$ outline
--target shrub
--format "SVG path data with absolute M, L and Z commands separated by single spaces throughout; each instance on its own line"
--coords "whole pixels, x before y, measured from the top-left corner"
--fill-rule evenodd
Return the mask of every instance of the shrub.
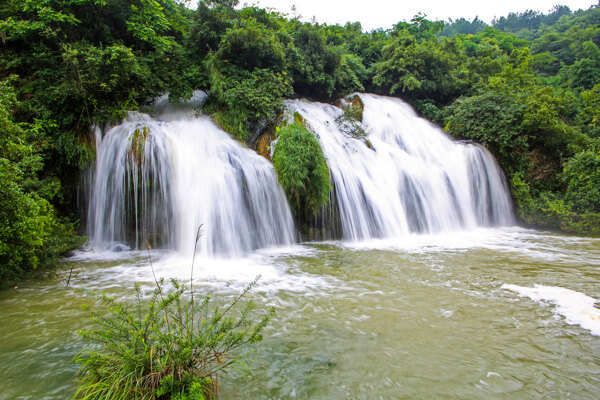
M 248 9 L 243 18 L 237 21 L 234 26 L 224 32 L 218 45 L 218 50 L 205 57 L 204 65 L 210 85 L 209 96 L 204 105 L 205 112 L 212 115 L 220 126 L 240 141 L 251 141 L 256 138 L 267 122 L 278 114 L 283 107 L 283 99 L 292 93 L 291 81 L 286 71 L 285 48 L 284 42 L 290 41 L 285 32 L 278 29 L 280 22 L 276 13 L 259 13 L 255 15 Z
M 210 72 L 211 90 L 210 95 L 204 106 L 205 112 L 212 114 L 218 123 L 235 138 L 241 141 L 251 140 L 251 131 L 255 130 L 256 126 L 275 117 L 283 107 L 283 98 L 291 93 L 291 84 L 285 72 L 275 72 L 265 69 L 256 68 L 251 72 L 231 67 L 219 67 L 213 57 L 207 63 L 207 67 Z
M 137 306 L 132 310 L 122 303 L 105 296 L 101 297 L 101 302 L 108 307 L 108 312 L 94 311 L 92 320 L 97 326 L 78 332 L 84 339 L 101 346 L 96 350 L 87 349 L 78 354 L 74 360 L 81 365 L 77 378 L 79 387 L 74 397 L 80 399 L 157 399 L 200 400 L 214 397 L 217 374 L 232 364 L 241 362 L 238 352 L 244 346 L 262 341 L 262 332 L 270 318 L 270 314 L 264 316 L 257 322 L 250 320 L 249 316 L 254 304 L 249 302 L 233 315 L 242 297 L 256 284 L 256 279 L 224 309 L 210 307 L 210 297 L 206 297 L 198 304 L 194 304 L 193 295 L 188 298 L 184 287 L 172 279 L 172 289 L 165 289 L 164 280 L 159 280 L 148 305 L 144 307 L 140 289 L 136 284 Z
M 559 229 L 566 232 L 588 235 L 600 236 L 600 213 L 588 210 L 581 212 L 575 210 L 570 202 L 562 198 L 560 194 L 544 191 L 533 194 L 529 184 L 528 185 L 521 174 L 514 174 L 511 180 L 511 189 L 519 216 L 525 223 L 538 227 L 550 229 Z
M 568 161 L 565 165 L 563 176 L 563 181 L 566 185 L 565 199 L 578 211 L 583 212 L 600 212 L 600 152 L 587 151 L 579 153 Z
M 301 125 L 291 124 L 280 130 L 279 138 L 273 154 L 273 162 L 278 175 L 278 179 L 285 191 L 292 210 L 295 216 L 299 218 L 306 218 L 318 211 L 321 206 L 328 204 L 330 187 L 329 172 L 320 144 L 314 135 Z
M 61 186 L 53 179 L 43 179 L 39 176 L 44 174 L 41 152 L 46 139 L 42 131 L 27 130 L 13 121 L 12 109 L 16 106 L 15 94 L 10 81 L 0 81 L 0 287 L 9 286 L 33 275 L 46 268 L 53 267 L 61 255 L 82 245 L 83 239 L 75 235 L 71 224 L 57 218 L 54 208 L 50 202 Z
M 522 162 L 522 153 L 528 149 L 530 138 L 526 136 L 520 126 L 523 111 L 521 106 L 513 95 L 490 92 L 480 95 L 462 98 L 456 101 L 450 109 L 445 130 L 455 137 L 462 139 L 469 139 L 486 145 L 499 160 L 504 167 L 512 167 Z

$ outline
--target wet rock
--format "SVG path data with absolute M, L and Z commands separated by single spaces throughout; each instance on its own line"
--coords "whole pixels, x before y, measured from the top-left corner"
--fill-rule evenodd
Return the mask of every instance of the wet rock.
M 560 162 L 556 157 L 551 154 L 547 154 L 542 148 L 535 148 L 528 154 L 532 165 L 528 170 L 528 178 L 530 182 L 542 182 L 546 183 L 553 182 L 557 174 L 561 172 Z
M 136 163 L 139 164 L 143 161 L 144 154 L 146 141 L 148 137 L 150 131 L 148 127 L 144 126 L 140 128 L 136 128 L 131 138 L 131 153 Z
M 351 107 L 353 107 L 355 113 L 355 117 L 358 121 L 362 122 L 363 120 L 364 104 L 362 100 L 359 95 L 353 95 L 351 99 Z
M 271 135 L 269 134 L 262 134 L 257 141 L 255 151 L 260 155 L 264 157 L 269 160 L 271 160 L 271 149 L 270 145 L 272 141 Z
M 111 250 L 113 252 L 121 252 L 130 250 L 129 246 L 120 243 L 114 245 Z

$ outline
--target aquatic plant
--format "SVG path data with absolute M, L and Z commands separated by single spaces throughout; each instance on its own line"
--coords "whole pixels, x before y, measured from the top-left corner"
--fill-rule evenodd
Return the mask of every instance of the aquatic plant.
M 242 364 L 243 349 L 262 340 L 262 333 L 270 318 L 272 311 L 257 319 L 250 317 L 254 302 L 250 301 L 242 305 L 241 300 L 256 284 L 258 278 L 252 282 L 225 308 L 211 307 L 211 299 L 208 295 L 201 302 L 194 303 L 193 288 L 190 283 L 189 296 L 185 287 L 173 279 L 169 288 L 162 279 L 156 279 L 156 286 L 149 302 L 145 305 L 140 287 L 135 285 L 137 304 L 132 308 L 122 302 L 104 295 L 99 300 L 106 307 L 92 312 L 93 327 L 80 330 L 79 335 L 96 346 L 81 351 L 75 358 L 75 362 L 81 364 L 76 379 L 79 386 L 73 398 L 80 399 L 161 399 L 196 400 L 213 398 L 217 390 L 217 374 L 233 364 Z

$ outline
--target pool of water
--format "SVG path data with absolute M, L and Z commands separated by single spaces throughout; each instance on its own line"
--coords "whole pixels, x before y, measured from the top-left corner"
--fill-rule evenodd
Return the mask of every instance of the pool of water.
M 274 307 L 276 313 L 264 334 L 265 339 L 247 358 L 251 376 L 236 370 L 220 375 L 220 399 L 322 399 L 459 398 L 470 399 L 597 398 L 600 391 L 600 313 L 593 303 L 600 298 L 600 239 L 573 237 L 516 228 L 504 228 L 436 235 L 421 235 L 357 243 L 307 243 L 292 247 L 260 251 L 242 259 L 197 259 L 194 269 L 194 289 L 200 295 L 211 293 L 222 302 L 233 297 L 258 275 L 262 275 L 251 295 L 260 310 Z M 79 253 L 64 262 L 56 277 L 0 292 L 0 399 L 64 399 L 73 391 L 73 376 L 77 369 L 71 358 L 86 345 L 75 332 L 88 324 L 89 314 L 81 308 L 103 293 L 126 300 L 134 298 L 133 283 L 151 291 L 154 282 L 146 254 L 142 252 L 102 253 Z M 166 252 L 151 252 L 156 275 L 189 283 L 191 260 Z M 70 286 L 65 285 L 72 269 Z

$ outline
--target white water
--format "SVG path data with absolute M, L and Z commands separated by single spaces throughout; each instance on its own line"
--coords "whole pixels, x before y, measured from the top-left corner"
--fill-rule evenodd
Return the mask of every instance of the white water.
M 593 335 L 600 336 L 600 311 L 594 305 L 597 300 L 582 293 L 572 290 L 560 287 L 537 285 L 533 287 L 526 287 L 510 284 L 505 284 L 501 287 L 515 292 L 520 296 L 528 297 L 535 301 L 542 302 L 547 302 L 556 306 L 556 312 L 565 317 L 567 324 L 578 325 L 590 331 Z
M 508 191 L 501 171 L 490 154 L 480 146 L 454 141 L 434 125 L 416 115 L 410 106 L 398 99 L 367 94 L 359 94 L 364 104 L 363 125 L 372 149 L 363 141 L 343 133 L 335 121 L 342 113 L 341 109 L 330 105 L 299 100 L 287 102 L 288 108 L 301 114 L 321 143 L 331 173 L 344 239 L 355 240 L 386 237 L 398 237 L 415 232 L 424 233 L 468 229 L 484 226 L 501 226 L 514 224 Z
M 267 160 L 233 140 L 207 117 L 195 114 L 192 106 L 200 104 L 206 95 L 198 91 L 189 106 L 171 106 L 165 97 L 158 99 L 153 108 L 155 116 L 132 112 L 124 122 L 104 132 L 97 128 L 97 157 L 92 180 L 88 213 L 88 231 L 91 247 L 96 250 L 125 250 L 129 246 L 142 249 L 147 239 L 153 247 L 172 249 L 188 255 L 193 251 L 197 227 L 203 224 L 203 234 L 197 247 L 203 256 L 242 256 L 255 249 L 294 243 L 295 234 L 291 213 L 272 166 Z M 513 224 L 510 200 L 504 179 L 492 156 L 480 146 L 454 141 L 432 124 L 416 115 L 413 110 L 399 99 L 361 94 L 364 104 L 363 123 L 371 148 L 365 142 L 341 132 L 335 120 L 343 111 L 331 105 L 301 101 L 288 101 L 288 108 L 301 114 L 322 145 L 331 173 L 334 188 L 333 203 L 337 209 L 327 224 L 340 224 L 343 238 L 351 241 L 403 237 L 412 233 L 435 233 Z
M 162 98 L 157 103 L 158 116 L 153 118 L 145 114 L 133 113 L 121 124 L 105 132 L 97 131 L 97 155 L 88 218 L 89 233 L 92 249 L 123 249 L 122 242 L 141 248 L 147 239 L 155 246 L 175 249 L 185 254 L 192 253 L 198 226 L 203 225 L 203 234 L 198 243 L 198 251 L 204 255 L 238 256 L 255 249 L 294 242 L 294 228 L 290 211 L 271 164 L 265 159 L 233 140 L 206 116 L 195 116 L 191 107 L 175 109 Z M 141 156 L 136 156 L 131 147 L 135 129 L 148 131 L 147 138 L 142 144 Z

